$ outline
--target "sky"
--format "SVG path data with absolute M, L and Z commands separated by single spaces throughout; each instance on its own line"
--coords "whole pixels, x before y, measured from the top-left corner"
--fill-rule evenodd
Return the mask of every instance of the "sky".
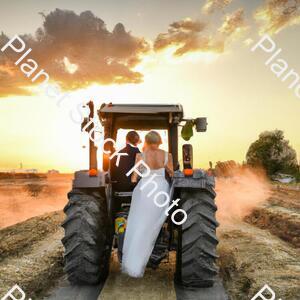
M 58 1 L 16 0 L 6 1 L 0 0 L 0 49 L 14 36 L 19 35 L 25 43 L 24 51 L 17 53 L 9 47 L 0 54 L 0 169 L 18 168 L 20 162 L 27 168 L 36 168 L 41 171 L 52 169 L 68 172 L 89 167 L 87 148 L 82 147 L 86 140 L 80 133 L 80 125 L 76 116 L 76 107 L 83 101 L 93 100 L 97 103 L 179 103 L 183 105 L 186 117 L 208 117 L 208 129 L 206 133 L 196 133 L 190 141 L 194 146 L 195 166 L 207 168 L 209 161 L 215 162 L 229 160 L 244 161 L 248 147 L 265 130 L 281 129 L 299 155 L 300 151 L 299 118 L 300 100 L 289 86 L 290 82 L 282 82 L 265 63 L 278 48 L 283 49 L 276 58 L 288 62 L 286 73 L 291 69 L 300 74 L 300 64 L 298 58 L 300 46 L 297 42 L 300 33 L 299 0 L 255 0 L 250 1 L 232 0 L 171 0 L 149 1 L 133 0 L 113 1 Z M 50 87 L 59 86 L 58 96 L 68 95 L 59 105 L 58 99 L 40 87 L 42 77 L 32 84 L 32 79 L 43 68 L 48 75 Z M 274 51 L 267 53 L 259 48 L 254 53 L 251 49 L 266 34 L 274 41 Z M 28 48 L 33 49 L 17 67 L 15 63 Z M 35 71 L 27 78 L 34 65 L 26 59 L 33 59 L 37 64 Z

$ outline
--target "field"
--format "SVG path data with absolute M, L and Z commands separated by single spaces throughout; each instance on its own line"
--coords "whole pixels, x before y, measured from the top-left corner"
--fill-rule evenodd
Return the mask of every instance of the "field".
M 218 249 L 220 273 L 223 283 L 231 300 L 250 299 L 266 282 L 280 298 L 287 300 L 297 300 L 300 293 L 300 266 L 299 262 L 300 212 L 300 191 L 269 184 L 266 179 L 245 171 L 233 178 L 219 179 L 217 185 L 219 211 L 218 218 L 221 224 L 218 231 L 220 242 Z M 64 217 L 61 211 L 67 200 L 66 194 L 71 188 L 71 175 L 54 175 L 47 178 L 0 179 L 0 210 L 2 217 L 0 223 L 0 297 L 17 282 L 29 293 L 31 298 L 35 297 L 39 299 L 51 291 L 63 277 L 63 249 L 60 240 L 64 235 L 60 225 Z M 164 261 L 157 271 L 147 270 L 145 277 L 137 282 L 120 274 L 119 265 L 114 255 L 112 256 L 111 273 L 99 299 L 120 299 L 120 290 L 132 299 L 153 299 L 175 299 L 175 290 L 173 282 L 173 275 L 175 260 L 174 253 L 171 253 L 168 261 Z

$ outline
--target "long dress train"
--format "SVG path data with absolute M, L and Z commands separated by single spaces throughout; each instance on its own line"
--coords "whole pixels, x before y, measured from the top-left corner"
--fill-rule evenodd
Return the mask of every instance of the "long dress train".
M 150 175 L 141 179 L 133 191 L 132 200 L 127 222 L 124 245 L 123 246 L 122 271 L 132 277 L 143 277 L 145 269 L 161 228 L 166 218 L 165 211 L 168 207 L 169 203 L 162 207 L 157 206 L 154 201 L 156 195 L 161 192 L 169 193 L 170 189 L 169 184 L 165 178 L 165 168 L 159 168 L 161 169 L 151 170 Z M 166 195 L 158 194 L 156 201 L 160 204 L 166 202 Z M 167 164 L 168 154 L 169 153 L 165 152 L 165 165 Z M 153 176 L 151 183 L 145 184 L 151 177 Z

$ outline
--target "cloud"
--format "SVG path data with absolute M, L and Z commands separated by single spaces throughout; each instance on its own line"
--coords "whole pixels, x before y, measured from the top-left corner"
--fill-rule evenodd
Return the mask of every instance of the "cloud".
M 203 6 L 202 11 L 203 13 L 207 14 L 211 14 L 218 10 L 222 10 L 229 5 L 232 1 L 233 0 L 207 0 L 205 5 Z
M 140 83 L 144 77 L 141 73 L 134 71 L 134 67 L 141 61 L 141 57 L 149 51 L 149 44 L 142 38 L 135 37 L 120 23 L 116 25 L 112 31 L 108 30 L 103 20 L 97 17 L 91 11 L 85 11 L 78 15 L 72 11 L 57 9 L 46 15 L 42 14 L 44 21 L 43 26 L 37 29 L 35 36 L 27 35 L 19 35 L 26 43 L 27 48 L 32 48 L 32 52 L 25 58 L 33 58 L 39 65 L 39 69 L 42 68 L 49 74 L 50 78 L 58 83 L 65 89 L 75 89 L 84 87 L 94 83 L 105 84 L 120 83 Z M 9 48 L 4 52 L 0 52 L 0 96 L 28 94 L 28 87 L 32 81 L 24 75 L 13 63 L 21 56 Z M 10 39 L 3 32 L 0 36 L 0 48 Z
M 159 34 L 156 39 L 154 43 L 154 50 L 158 51 L 162 50 L 171 46 L 175 46 L 174 56 L 181 56 L 189 52 L 199 51 L 204 52 L 217 52 L 215 53 L 223 52 L 224 46 L 222 41 L 216 40 L 209 35 L 203 33 L 204 29 L 206 28 L 207 24 L 199 21 L 195 21 L 189 18 L 183 20 L 175 22 L 169 25 L 168 32 Z
M 206 23 L 198 21 L 193 21 L 192 19 L 188 18 L 182 20 L 174 22 L 171 24 L 170 25 L 170 29 L 171 31 L 176 30 L 184 30 L 188 31 L 199 32 L 204 30 L 206 26 Z
M 219 29 L 219 31 L 227 36 L 231 36 L 236 33 L 240 32 L 246 28 L 244 16 L 244 10 L 241 8 L 232 13 L 232 14 L 225 16 L 224 21 L 222 25 Z
M 271 34 L 275 34 L 287 27 L 300 23 L 300 17 L 299 12 L 300 4 L 300 0 L 266 0 L 264 5 L 258 8 L 254 15 L 255 19 L 261 23 L 260 30 L 261 34 L 267 33 Z
M 223 24 L 213 33 L 209 32 L 207 23 L 193 20 L 190 18 L 175 22 L 169 25 L 168 32 L 159 34 L 154 43 L 154 50 L 159 51 L 169 47 L 175 47 L 174 56 L 181 56 L 190 52 L 221 53 L 223 53 L 227 44 L 239 33 L 243 32 L 247 27 L 245 24 L 244 11 L 243 9 L 239 9 L 234 12 L 224 17 Z

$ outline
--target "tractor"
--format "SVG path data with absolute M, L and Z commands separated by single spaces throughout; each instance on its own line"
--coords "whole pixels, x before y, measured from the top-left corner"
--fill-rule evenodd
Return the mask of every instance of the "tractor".
M 214 200 L 216 195 L 214 190 L 215 184 L 214 177 L 210 174 L 201 169 L 193 169 L 193 160 L 192 145 L 184 143 L 182 151 L 183 158 L 181 169 L 178 158 L 178 145 L 179 127 L 183 126 L 182 131 L 194 129 L 198 132 L 204 132 L 207 128 L 206 118 L 184 119 L 183 109 L 181 105 L 127 104 L 102 104 L 99 109 L 95 111 L 93 102 L 88 102 L 89 114 L 82 122 L 82 130 L 89 132 L 90 138 L 94 136 L 95 125 L 88 120 L 97 118 L 101 123 L 103 130 L 103 139 L 109 139 L 116 140 L 119 129 L 140 131 L 157 130 L 165 130 L 167 139 L 168 151 L 173 154 L 174 176 L 169 178 L 170 188 L 170 199 L 180 199 L 178 207 L 186 211 L 187 219 L 183 224 L 177 225 L 170 220 L 171 210 L 154 247 L 152 257 L 154 262 L 158 254 L 167 251 L 176 251 L 176 270 L 174 276 L 175 283 L 181 286 L 190 287 L 209 287 L 214 284 L 217 273 L 216 261 L 217 257 L 216 249 L 218 242 L 216 235 L 216 230 L 218 223 L 215 216 L 217 208 Z M 89 169 L 75 172 L 71 191 L 68 194 L 68 202 L 64 209 L 66 217 L 62 225 L 65 232 L 62 242 L 65 248 L 64 259 L 64 269 L 71 284 L 78 285 L 93 285 L 105 281 L 109 273 L 109 266 L 111 254 L 114 248 L 119 247 L 116 241 L 115 222 L 122 209 L 130 206 L 132 192 L 116 190 L 110 176 L 111 161 L 109 157 L 116 150 L 112 142 L 104 143 L 103 152 L 102 171 L 98 169 L 97 154 L 97 146 L 94 139 L 89 138 Z M 115 204 L 121 202 L 121 207 Z M 158 263 L 163 259 L 158 257 Z

